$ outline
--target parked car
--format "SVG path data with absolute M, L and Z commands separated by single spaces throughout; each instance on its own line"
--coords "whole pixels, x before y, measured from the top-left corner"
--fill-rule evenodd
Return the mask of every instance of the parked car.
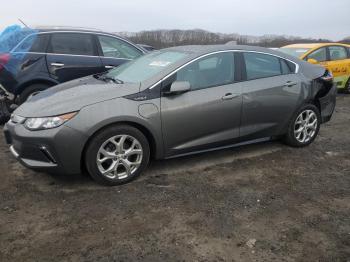
M 319 64 L 331 71 L 334 76 L 334 80 L 336 83 L 339 90 L 345 92 L 350 93 L 350 45 L 343 44 L 337 43 L 317 43 L 313 44 L 295 44 L 282 47 L 280 51 L 300 58 L 309 62 L 313 64 Z
M 319 132 L 320 124 L 330 120 L 335 106 L 336 96 L 336 88 L 328 71 L 322 67 L 313 65 L 293 57 L 268 49 L 255 47 L 219 45 L 221 46 L 200 46 L 176 47 L 152 52 L 99 76 L 91 76 L 69 82 L 39 93 L 30 98 L 15 111 L 4 129 L 6 139 L 12 153 L 20 162 L 29 168 L 60 173 L 79 173 L 84 168 L 98 182 L 109 185 L 116 185 L 132 180 L 144 171 L 150 159 L 168 158 L 228 147 L 238 143 L 249 143 L 272 137 L 283 137 L 289 145 L 297 147 L 306 146 L 313 142 Z
M 28 35 L 6 53 L 0 54 L 0 87 L 7 93 L 12 94 L 14 99 L 20 104 L 24 102 L 31 94 L 41 91 L 58 84 L 85 76 L 103 72 L 143 55 L 146 51 L 138 46 L 123 38 L 112 34 L 96 30 L 76 28 L 70 28 L 55 27 L 51 28 L 42 28 L 32 29 L 32 33 Z

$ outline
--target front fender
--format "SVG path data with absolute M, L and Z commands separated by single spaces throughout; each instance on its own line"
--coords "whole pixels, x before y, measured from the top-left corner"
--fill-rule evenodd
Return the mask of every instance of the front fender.
M 89 137 L 93 136 L 96 132 L 110 125 L 120 123 L 129 123 L 137 126 L 141 126 L 151 134 L 154 140 L 156 152 L 156 158 L 163 158 L 163 142 L 161 130 L 161 122 L 159 106 L 159 99 L 150 100 L 142 102 L 135 101 L 124 98 L 118 98 L 90 105 L 83 108 L 80 111 L 73 119 L 66 123 L 66 125 L 74 129 L 83 133 Z M 155 105 L 156 110 L 146 118 L 141 116 L 139 112 L 139 106 L 146 103 L 151 103 Z

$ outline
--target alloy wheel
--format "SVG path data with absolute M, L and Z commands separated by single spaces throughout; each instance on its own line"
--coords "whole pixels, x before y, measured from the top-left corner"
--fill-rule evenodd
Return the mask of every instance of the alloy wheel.
M 310 141 L 315 135 L 317 130 L 318 125 L 318 121 L 316 113 L 312 110 L 307 109 L 307 110 L 302 111 L 297 118 L 294 125 L 294 135 L 297 141 L 301 143 L 306 143 Z
M 128 177 L 134 173 L 138 169 L 141 164 L 143 156 L 143 150 L 141 144 L 137 139 L 132 136 L 128 135 L 118 135 L 108 139 L 103 143 L 98 151 L 96 160 L 97 166 L 102 175 L 110 179 L 115 180 L 124 179 Z

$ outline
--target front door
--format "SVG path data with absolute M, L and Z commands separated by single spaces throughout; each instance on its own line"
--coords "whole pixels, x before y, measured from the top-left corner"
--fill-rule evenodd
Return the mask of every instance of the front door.
M 191 63 L 163 82 L 163 93 L 161 99 L 161 108 L 162 128 L 165 151 L 167 156 L 170 156 L 195 151 L 205 150 L 214 147 L 219 147 L 236 141 L 239 137 L 239 132 L 242 100 L 241 91 L 241 85 L 235 82 L 235 69 L 234 56 L 232 52 L 226 52 L 207 56 Z M 188 81 L 191 86 L 191 90 L 185 93 L 176 95 L 166 95 L 164 92 L 168 90 L 173 81 Z

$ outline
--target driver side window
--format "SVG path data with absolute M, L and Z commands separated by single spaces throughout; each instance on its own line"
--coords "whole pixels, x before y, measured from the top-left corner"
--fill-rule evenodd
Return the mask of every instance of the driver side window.
M 234 56 L 232 52 L 227 52 L 223 53 L 220 53 L 207 56 L 194 62 L 193 62 L 177 72 L 175 81 L 188 81 L 191 86 L 191 90 L 203 89 L 206 88 L 230 84 L 234 82 Z
M 99 35 L 98 37 L 104 57 L 109 57 L 125 59 L 134 59 L 142 55 L 142 52 L 136 48 L 124 41 L 111 37 Z

